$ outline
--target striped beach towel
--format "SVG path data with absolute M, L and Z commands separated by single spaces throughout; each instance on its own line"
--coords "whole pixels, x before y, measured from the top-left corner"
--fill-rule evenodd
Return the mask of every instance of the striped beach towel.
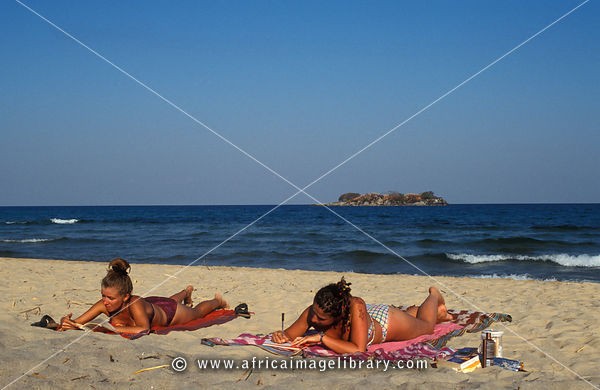
M 444 358 L 453 354 L 454 350 L 445 346 L 450 338 L 462 336 L 466 331 L 470 333 L 482 331 L 496 321 L 507 322 L 512 322 L 511 315 L 500 313 L 486 313 L 464 310 L 448 310 L 455 318 L 451 321 L 437 324 L 433 334 L 420 336 L 414 339 L 397 342 L 390 342 L 371 345 L 366 352 L 362 352 L 350 354 L 339 354 L 320 345 L 306 347 L 299 351 L 294 351 L 279 349 L 271 345 L 269 335 L 242 334 L 234 339 L 225 339 L 217 338 L 203 339 L 209 344 L 229 346 L 230 345 L 250 345 L 259 347 L 272 353 L 284 356 L 300 355 L 306 357 L 337 357 L 341 356 L 360 360 L 374 359 L 395 361 L 421 358 L 436 359 Z

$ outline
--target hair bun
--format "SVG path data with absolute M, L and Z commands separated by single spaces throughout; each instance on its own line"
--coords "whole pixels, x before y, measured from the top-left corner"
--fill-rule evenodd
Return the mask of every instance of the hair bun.
M 125 260 L 121 258 L 114 258 L 109 264 L 109 273 L 112 269 L 113 272 L 121 274 L 126 275 L 128 274 L 131 268 L 128 262 Z
M 342 294 L 348 293 L 352 290 L 351 289 L 349 286 L 352 284 L 347 282 L 346 282 L 344 277 L 341 278 L 341 279 L 336 285 L 341 295 Z

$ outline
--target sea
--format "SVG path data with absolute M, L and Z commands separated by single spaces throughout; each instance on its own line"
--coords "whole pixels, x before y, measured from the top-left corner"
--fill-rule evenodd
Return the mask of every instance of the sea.
M 0 207 L 0 257 L 76 260 L 106 262 L 115 257 L 122 257 L 133 263 L 234 266 L 390 274 L 442 275 L 481 278 L 498 278 L 600 282 L 600 204 L 459 204 L 442 207 L 334 207 L 330 210 L 321 206 L 308 205 L 260 206 L 98 206 L 76 207 Z

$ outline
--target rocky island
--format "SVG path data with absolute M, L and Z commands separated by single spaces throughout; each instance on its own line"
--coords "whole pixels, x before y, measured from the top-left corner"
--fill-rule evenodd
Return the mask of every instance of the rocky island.
M 372 193 L 363 194 L 353 193 L 347 193 L 343 194 L 339 197 L 337 202 L 327 203 L 326 206 L 444 206 L 449 205 L 444 198 L 435 195 L 430 191 L 419 194 L 412 193 L 404 194 L 397 192 L 390 192 L 386 194 Z

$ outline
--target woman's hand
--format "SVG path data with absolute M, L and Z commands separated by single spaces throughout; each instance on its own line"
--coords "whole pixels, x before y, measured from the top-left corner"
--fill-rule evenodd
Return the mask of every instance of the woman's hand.
M 79 329 L 76 322 L 75 322 L 71 320 L 72 314 L 73 313 L 69 313 L 69 314 L 61 318 L 59 328 L 56 330 L 61 331 Z
M 271 340 L 276 343 L 281 344 L 286 343 L 291 341 L 283 331 L 276 331 L 271 334 Z
M 321 342 L 321 335 L 322 334 L 318 333 L 317 334 L 313 334 L 308 336 L 301 337 L 297 337 L 297 338 L 293 340 L 292 345 L 293 346 L 301 347 L 306 346 L 317 344 Z

